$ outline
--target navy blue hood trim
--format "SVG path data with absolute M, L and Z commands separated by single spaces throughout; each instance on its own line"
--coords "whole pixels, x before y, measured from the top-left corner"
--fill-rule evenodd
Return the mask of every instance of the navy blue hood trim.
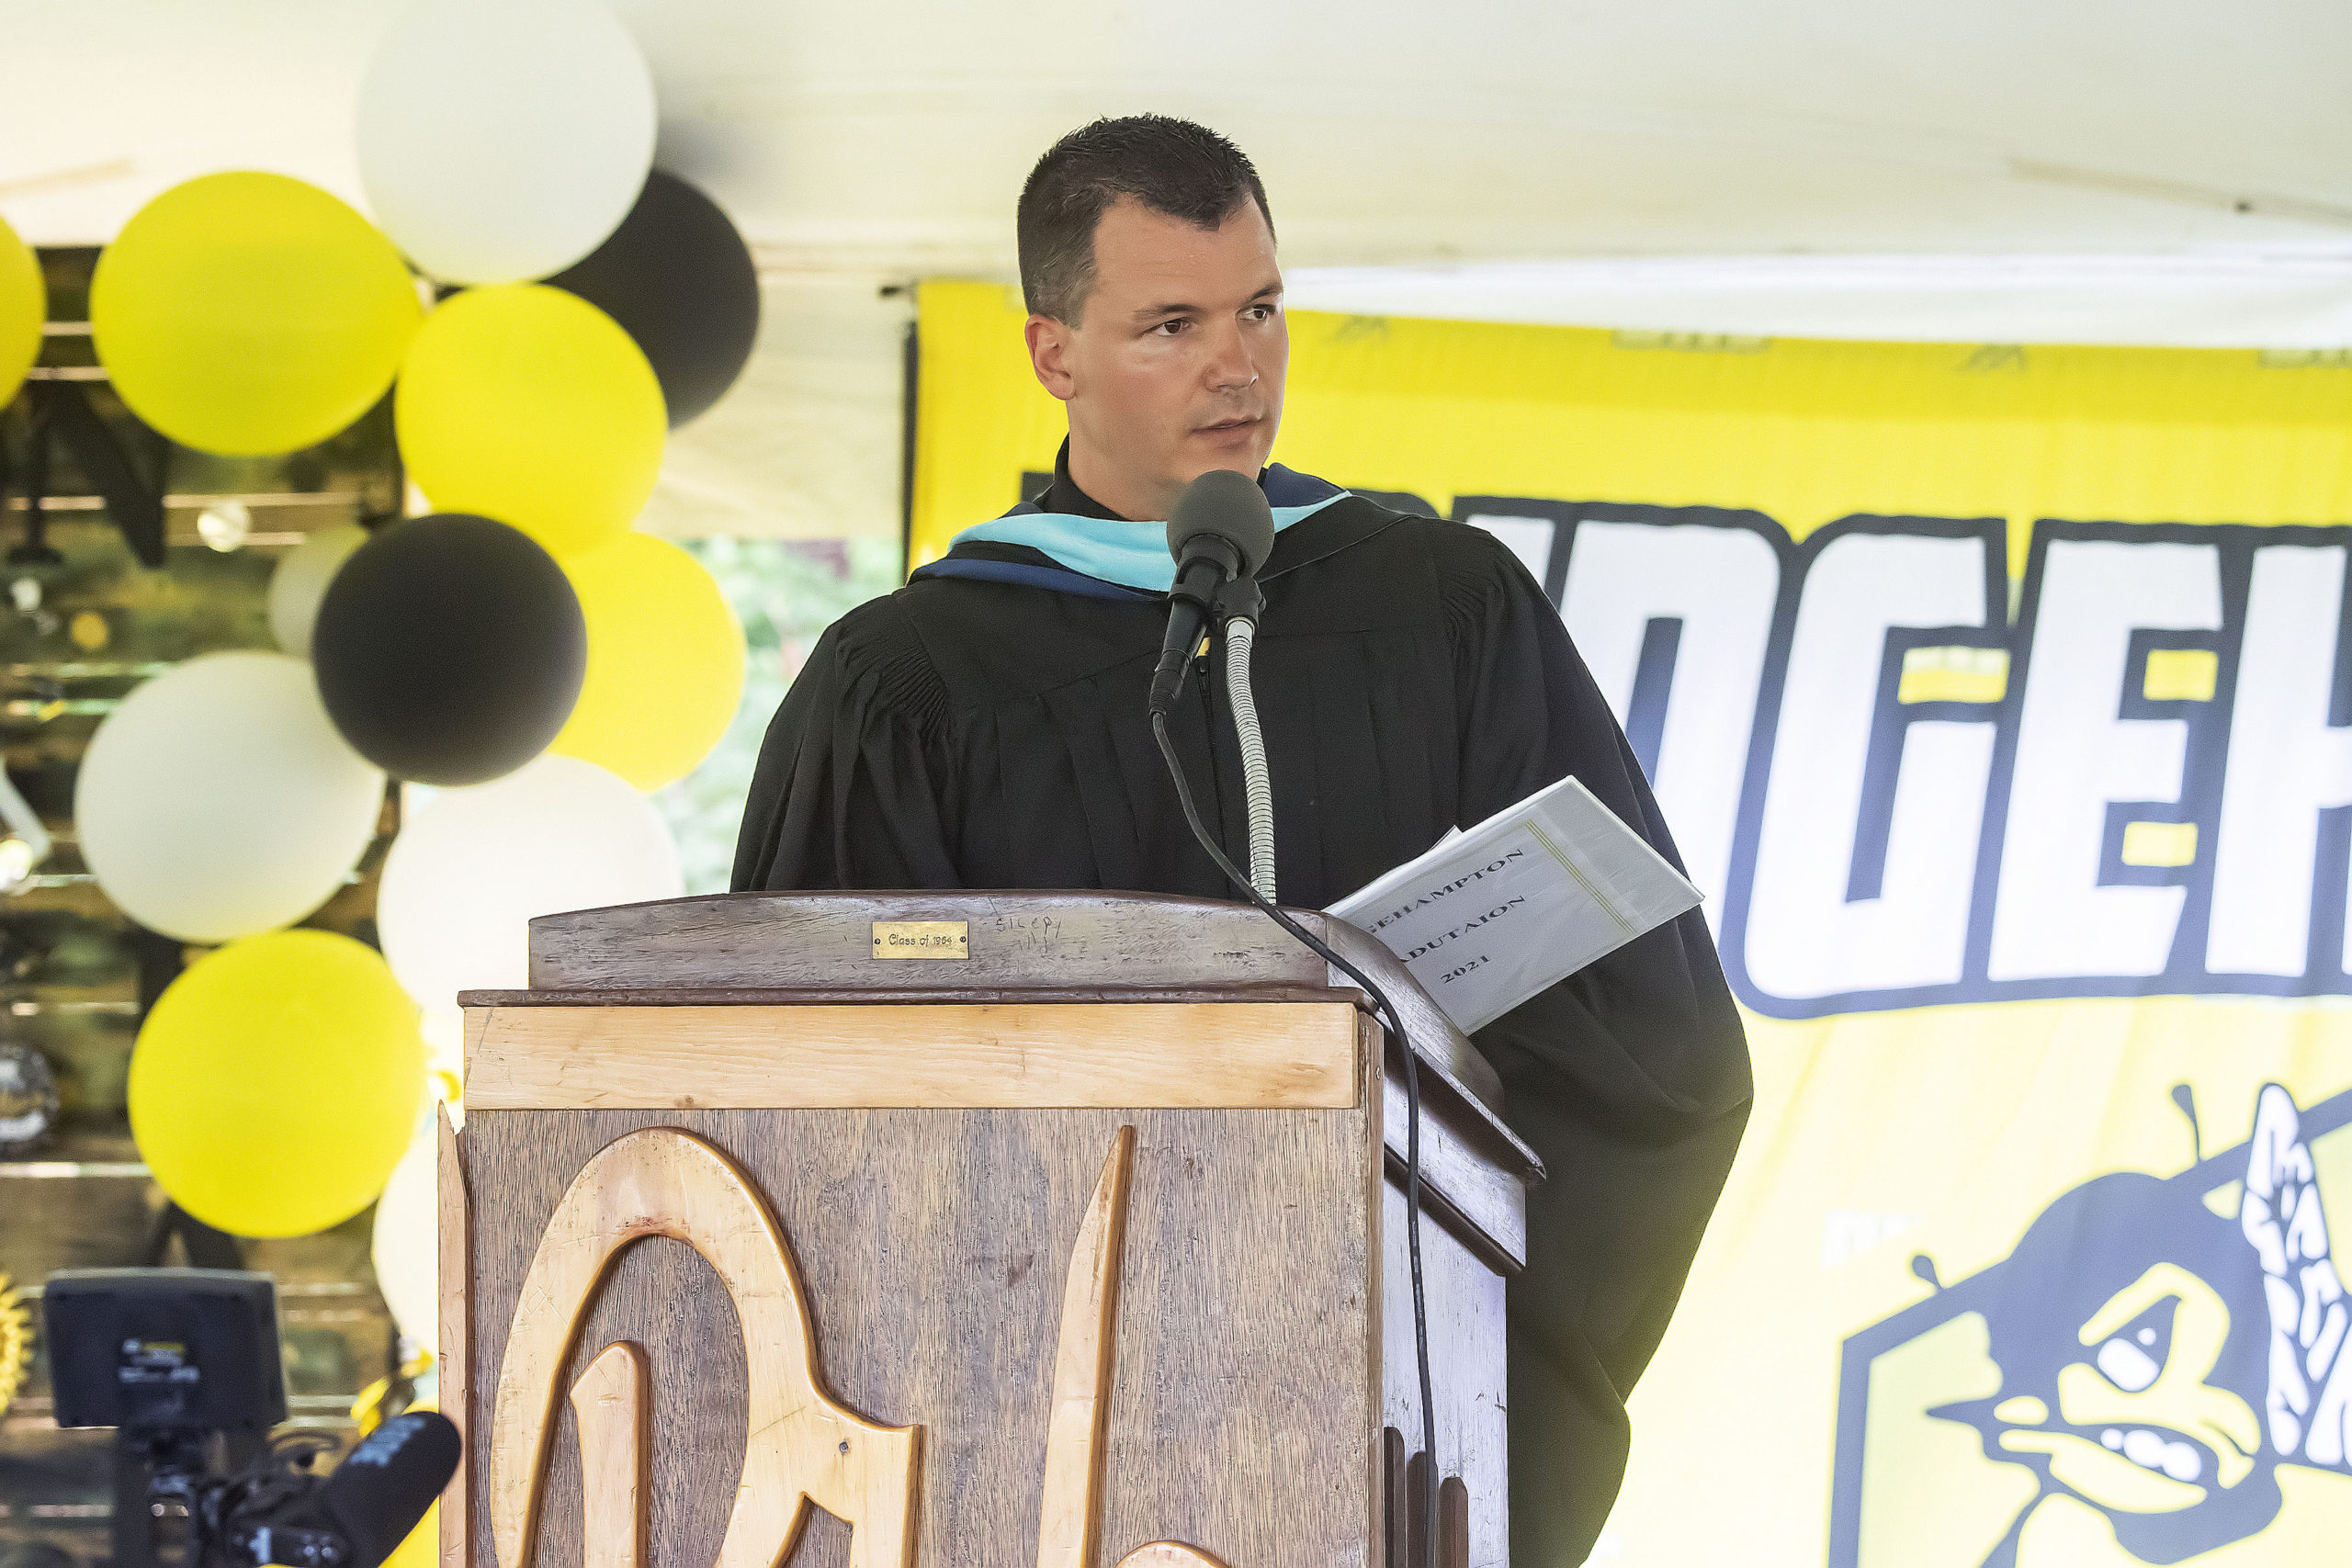
M 984 558 L 958 553 L 932 562 L 910 574 L 910 582 L 930 579 L 961 579 L 1015 584 L 1090 598 L 1123 602 L 1148 601 L 1158 596 L 1085 575 L 1058 565 L 1043 565 Z

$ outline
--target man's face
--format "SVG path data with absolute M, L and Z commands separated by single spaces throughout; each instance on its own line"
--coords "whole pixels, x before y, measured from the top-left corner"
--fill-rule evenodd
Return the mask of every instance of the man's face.
M 1279 424 L 1288 346 L 1272 236 L 1255 201 L 1246 199 L 1214 230 L 1204 230 L 1122 197 L 1104 211 L 1093 237 L 1095 279 L 1075 325 L 1033 314 L 1026 334 L 1040 383 L 1069 406 L 1072 479 L 1091 495 L 1126 517 L 1164 519 L 1182 489 L 1204 472 L 1223 468 L 1255 477 L 1267 460 Z

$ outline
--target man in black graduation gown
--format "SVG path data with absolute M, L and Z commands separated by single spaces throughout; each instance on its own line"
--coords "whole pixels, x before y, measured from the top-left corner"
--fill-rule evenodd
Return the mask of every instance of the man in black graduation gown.
M 1258 176 L 1238 148 L 1187 121 L 1139 117 L 1098 122 L 1067 137 L 1040 161 L 1020 198 L 1019 238 L 1029 346 L 1038 379 L 1068 406 L 1070 433 L 1044 496 L 967 535 L 900 591 L 852 611 L 822 637 L 773 721 L 747 804 L 734 875 L 737 889 L 1033 887 L 1237 897 L 1190 835 L 1148 724 L 1146 694 L 1165 626 L 1170 567 L 1160 520 L 1189 481 L 1213 468 L 1258 475 L 1282 530 L 1260 576 L 1266 604 L 1252 663 L 1272 773 L 1279 892 L 1291 906 L 1322 908 L 1465 827 L 1571 773 L 1670 859 L 1672 843 L 1633 754 L 1543 592 L 1511 552 L 1477 527 L 1395 512 L 1267 461 L 1280 415 L 1287 345 L 1270 215 Z M 1554 987 L 1476 1037 L 1506 1084 L 1508 1119 L 1545 1161 L 1550 1179 L 1531 1196 L 1528 1268 L 1510 1287 L 1513 1562 L 1547 1568 L 1583 1562 L 1620 1486 L 1630 1436 L 1623 1400 L 1659 1341 L 1739 1139 L 1751 1093 L 1745 1040 L 1704 923 L 1694 910 Z M 1243 793 L 1219 661 L 1201 660 L 1171 728 L 1205 814 L 1231 847 L 1246 843 Z

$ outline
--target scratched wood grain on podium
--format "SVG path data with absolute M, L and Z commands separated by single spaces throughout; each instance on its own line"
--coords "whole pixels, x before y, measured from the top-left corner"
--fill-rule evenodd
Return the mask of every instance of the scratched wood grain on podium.
M 810 1109 L 1243 1105 L 1265 1108 L 1343 1106 L 1355 1100 L 1357 1010 L 1349 1000 L 1314 1002 L 852 1006 L 493 1007 L 481 1010 L 468 1043 L 467 1103 L 474 1111 L 671 1105 L 682 1108 L 784 1104 Z

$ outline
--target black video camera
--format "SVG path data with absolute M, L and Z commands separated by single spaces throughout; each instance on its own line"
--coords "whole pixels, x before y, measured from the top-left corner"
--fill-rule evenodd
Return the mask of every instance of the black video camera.
M 182 1560 L 187 1568 L 255 1568 L 271 1562 L 302 1568 L 374 1568 L 410 1533 L 455 1470 L 460 1451 L 457 1428 L 435 1412 L 415 1412 L 392 1418 L 371 1434 L 328 1476 L 315 1467 L 341 1446 L 328 1434 L 299 1428 L 270 1440 L 268 1430 L 287 1417 L 274 1286 L 267 1275 L 213 1269 L 126 1269 L 69 1271 L 51 1275 L 42 1293 L 56 1418 L 59 1427 L 117 1428 L 114 1568 L 147 1568 L 157 1562 L 153 1521 L 175 1504 L 188 1520 Z

